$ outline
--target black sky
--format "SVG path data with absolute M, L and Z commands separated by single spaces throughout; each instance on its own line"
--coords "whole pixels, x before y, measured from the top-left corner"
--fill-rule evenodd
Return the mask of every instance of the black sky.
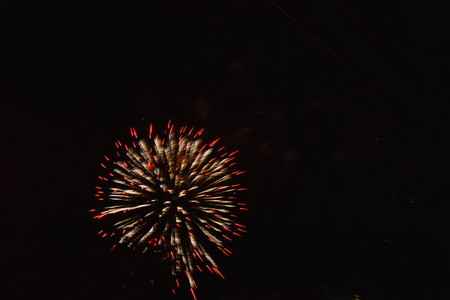
M 241 181 L 250 189 L 241 195 L 251 210 L 243 219 L 250 233 L 233 244 L 234 256 L 219 259 L 227 281 L 212 277 L 199 278 L 199 299 L 352 299 L 357 292 L 364 299 L 426 299 L 443 295 L 448 285 L 448 214 L 444 207 L 450 196 L 448 185 L 448 108 L 449 54 L 448 21 L 444 7 L 398 1 L 341 1 L 392 54 L 388 54 L 348 15 L 338 1 L 275 1 L 280 6 L 367 82 L 363 82 L 269 1 L 195 1 L 135 1 L 130 4 L 63 2 L 52 6 L 39 3 L 21 4 L 5 18 L 0 89 L 1 145 L 0 189 L 4 256 L 1 265 L 1 299 L 167 299 L 163 290 L 146 286 L 145 264 L 127 252 L 110 253 L 112 242 L 98 239 L 98 227 L 88 212 L 94 204 L 94 190 L 102 156 L 113 150 L 115 140 L 128 138 L 128 127 L 144 128 L 151 122 L 162 128 L 170 118 L 175 124 L 205 127 L 206 138 L 222 137 L 223 143 L 240 150 L 239 164 L 246 172 Z M 179 299 L 190 299 L 182 291 Z

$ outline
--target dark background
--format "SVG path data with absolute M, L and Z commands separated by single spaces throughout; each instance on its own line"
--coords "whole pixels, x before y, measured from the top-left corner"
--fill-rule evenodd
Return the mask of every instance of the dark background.
M 229 246 L 235 255 L 218 258 L 226 281 L 212 276 L 199 278 L 198 299 L 355 299 L 355 293 L 362 299 L 427 299 L 448 295 L 448 212 L 444 207 L 450 196 L 448 184 L 448 108 L 449 56 L 448 19 L 444 5 L 396 1 L 316 1 L 280 0 L 275 3 L 348 65 L 348 69 L 270 1 L 136 1 L 123 3 L 63 2 L 52 6 L 39 3 L 22 3 L 11 12 L 3 11 L 3 49 L 1 53 L 0 164 L 2 246 L 0 299 L 171 299 L 170 290 L 150 286 L 145 275 L 145 261 L 125 251 L 110 252 L 113 241 L 100 239 L 97 233 L 99 227 L 88 212 L 94 205 L 94 192 L 102 156 L 114 150 L 114 140 L 129 138 L 128 127 L 164 126 L 170 118 L 177 125 L 204 126 L 207 140 L 221 136 L 223 144 L 239 150 L 239 167 L 247 172 L 241 180 L 249 189 L 239 198 L 251 208 L 241 221 L 247 225 L 249 233 Z M 377 38 L 376 42 L 344 9 L 348 9 Z M 190 299 L 189 292 L 179 291 L 178 299 Z

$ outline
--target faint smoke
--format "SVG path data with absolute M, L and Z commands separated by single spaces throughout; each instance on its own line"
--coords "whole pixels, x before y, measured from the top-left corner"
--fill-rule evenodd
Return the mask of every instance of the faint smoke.
M 285 150 L 284 153 L 283 162 L 285 167 L 289 167 L 293 165 L 296 161 L 298 157 L 298 151 L 291 149 L 287 149 L 289 150 Z
M 211 108 L 207 101 L 206 97 L 196 97 L 195 101 L 196 101 L 197 108 L 197 112 L 200 118 L 202 119 L 206 118 L 209 114 L 211 110 Z
M 269 142 L 268 140 L 263 142 L 258 145 L 258 149 L 263 156 L 267 158 L 271 156 L 272 151 L 270 151 L 270 140 Z
M 243 60 L 239 58 L 236 58 L 232 60 L 229 67 L 231 72 L 235 74 L 239 77 L 246 77 L 250 74 L 249 73 L 248 69 Z
M 245 126 L 241 128 L 236 132 L 236 136 L 237 136 L 239 140 L 244 141 L 249 140 L 250 135 L 252 132 L 253 131 L 251 126 Z

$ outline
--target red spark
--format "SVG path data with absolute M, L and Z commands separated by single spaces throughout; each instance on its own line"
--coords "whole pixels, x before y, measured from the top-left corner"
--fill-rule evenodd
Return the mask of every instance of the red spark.
M 228 156 L 231 156 L 240 151 L 238 150 L 235 151 L 229 154 L 231 155 Z
M 221 247 L 217 246 L 219 250 L 220 249 L 225 255 L 229 256 L 228 253 L 225 252 Z
M 223 275 L 221 274 L 217 268 L 213 267 L 213 268 L 217 274 L 218 274 L 224 279 L 225 279 Z
M 210 147 L 212 147 L 221 139 L 219 138 L 209 144 Z
M 222 236 L 231 241 L 231 240 L 232 239 L 227 236 L 223 234 Z
M 195 300 L 197 300 L 197 299 L 194 292 L 193 288 L 191 288 L 191 291 L 193 296 Z
M 226 248 L 224 248 L 224 250 L 230 253 L 231 255 L 232 253 L 232 252 Z

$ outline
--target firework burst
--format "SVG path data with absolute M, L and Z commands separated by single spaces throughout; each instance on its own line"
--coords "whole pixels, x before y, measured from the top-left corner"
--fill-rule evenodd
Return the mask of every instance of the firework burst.
M 230 255 L 231 251 L 225 247 L 226 243 L 245 232 L 245 227 L 235 221 L 239 210 L 247 210 L 244 203 L 237 203 L 236 192 L 246 189 L 234 181 L 235 176 L 245 172 L 234 170 L 236 151 L 228 152 L 225 147 L 215 148 L 220 138 L 208 144 L 203 143 L 200 137 L 205 129 L 195 130 L 182 127 L 177 137 L 174 127 L 169 122 L 162 139 L 157 135 L 153 138 L 153 126 L 150 125 L 149 138 L 139 139 L 134 128 L 129 128 L 134 140 L 128 145 L 116 140 L 117 151 L 113 158 L 105 156 L 101 165 L 105 171 L 103 176 L 99 176 L 103 184 L 96 187 L 96 196 L 102 205 L 100 209 L 90 210 L 96 214 L 93 218 L 100 219 L 110 216 L 115 220 L 112 232 L 99 231 L 101 237 L 114 236 L 118 237 L 118 243 L 146 252 L 150 251 L 159 253 L 163 262 L 168 264 L 174 279 L 174 288 L 179 285 L 178 278 L 182 275 L 188 279 L 193 298 L 196 285 L 193 276 L 196 272 L 209 271 L 223 277 L 213 257 L 212 250 L 216 248 L 226 255 Z

